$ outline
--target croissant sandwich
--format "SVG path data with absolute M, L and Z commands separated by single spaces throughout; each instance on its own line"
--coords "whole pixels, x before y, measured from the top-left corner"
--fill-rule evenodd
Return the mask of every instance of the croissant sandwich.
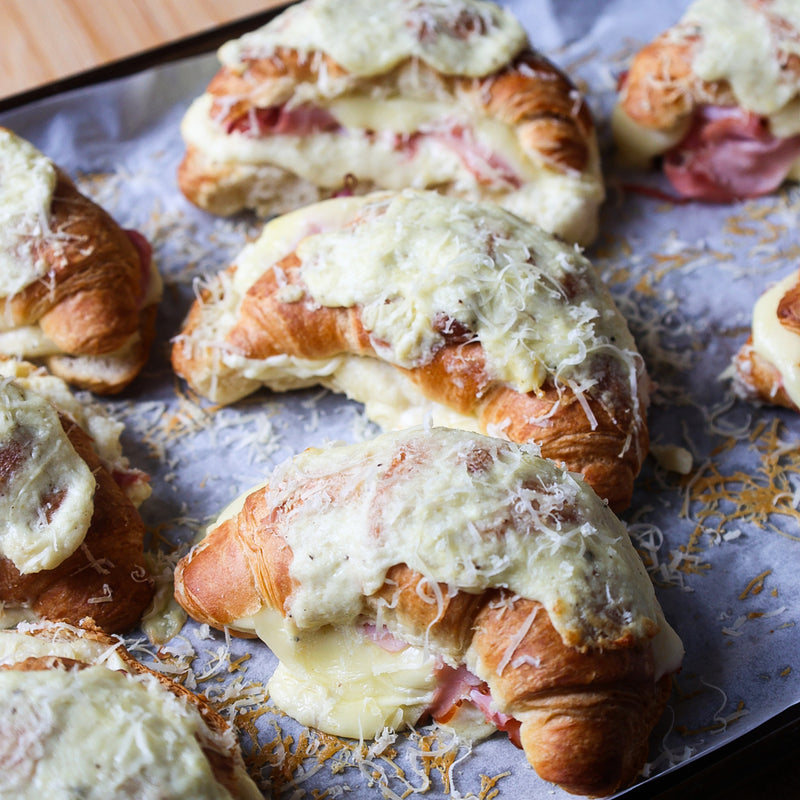
M 173 367 L 197 392 L 219 403 L 232 402 L 264 385 L 276 391 L 319 383 L 365 404 L 368 417 L 387 428 L 409 427 L 431 416 L 434 423 L 483 431 L 519 442 L 537 441 L 544 455 L 561 461 L 584 477 L 618 511 L 627 505 L 648 444 L 646 417 L 648 386 L 644 365 L 625 322 L 591 264 L 579 252 L 505 210 L 428 192 L 408 190 L 328 200 L 269 221 L 258 241 L 246 247 L 232 266 L 210 282 L 193 306 L 172 350 Z
M 122 425 L 110 419 L 96 404 L 81 403 L 62 380 L 24 362 L 0 359 L 0 617 L 0 625 L 12 625 L 19 619 L 63 619 L 74 623 L 89 615 L 106 631 L 122 631 L 137 623 L 153 597 L 154 586 L 146 569 L 143 548 L 145 527 L 136 507 L 150 494 L 147 476 L 131 467 L 121 451 L 119 440 Z
M 594 123 L 587 104 L 567 76 L 530 46 L 525 31 L 511 13 L 491 1 L 466 0 L 444 3 L 431 0 L 308 0 L 293 6 L 261 28 L 225 44 L 218 52 L 221 67 L 203 94 L 189 108 L 181 125 L 187 151 L 178 173 L 179 186 L 190 201 L 215 214 L 228 215 L 248 207 L 267 217 L 340 193 L 363 193 L 377 189 L 430 188 L 471 199 L 494 201 L 574 243 L 589 244 L 597 233 L 597 213 L 604 194 Z
M 735 356 L 730 373 L 733 378 L 734 391 L 747 400 L 782 406 L 800 412 L 800 271 L 794 271 L 764 292 L 754 305 L 751 334 Z
M 785 181 L 800 178 L 800 63 L 797 46 L 800 35 L 800 10 L 796 4 L 761 0 L 696 0 L 677 24 L 638 52 L 621 81 L 619 101 L 613 115 L 613 128 L 621 157 L 630 163 L 643 165 L 655 158 L 662 158 L 664 172 L 680 195 L 701 200 L 725 202 L 762 195 L 773 191 Z
M 178 563 L 175 575 L 176 599 L 196 621 L 263 639 L 280 662 L 268 685 L 272 701 L 300 722 L 339 735 L 357 737 L 414 724 L 428 717 L 475 737 L 502 728 L 519 744 L 541 777 L 577 794 L 605 795 L 632 781 L 644 763 L 649 733 L 662 712 L 682 656 L 680 640 L 664 619 L 650 582 L 621 522 L 580 478 L 535 455 L 535 448 L 453 429 L 435 428 L 384 434 L 369 442 L 307 450 L 278 468 L 266 483 L 224 513 L 205 538 Z
M 51 371 L 78 387 L 105 394 L 118 392 L 130 383 L 145 364 L 155 332 L 156 312 L 162 289 L 161 279 L 152 261 L 150 245 L 138 232 L 124 230 L 100 207 L 80 193 L 67 175 L 32 145 L 10 131 L 0 128 L 0 262 L 0 296 L 3 310 L 0 316 L 0 354 L 44 361 Z
M 234 729 L 202 698 L 133 659 L 120 641 L 105 634 L 86 620 L 80 628 L 62 623 L 24 625 L 15 631 L 0 631 L 0 786 L 4 796 L 22 799 L 42 797 L 80 797 L 90 800 L 156 797 L 166 800 L 193 798 L 208 800 L 260 800 L 263 796 L 246 771 Z

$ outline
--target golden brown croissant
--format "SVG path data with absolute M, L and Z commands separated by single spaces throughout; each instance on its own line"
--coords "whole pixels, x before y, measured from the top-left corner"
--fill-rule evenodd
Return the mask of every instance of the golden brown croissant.
M 195 304 L 172 350 L 173 367 L 195 390 L 217 402 L 231 402 L 265 385 L 277 391 L 320 383 L 366 404 L 367 415 L 388 429 L 420 424 L 431 413 L 435 423 L 487 432 L 521 442 L 536 441 L 544 454 L 579 472 L 619 512 L 629 503 L 633 485 L 648 448 L 646 417 L 648 389 L 644 367 L 625 322 L 590 263 L 573 249 L 502 209 L 425 192 L 408 191 L 328 200 L 269 222 L 258 242 L 244 250 L 233 266 L 220 275 Z
M 573 242 L 589 244 L 597 233 L 597 212 L 604 196 L 594 124 L 587 104 L 567 76 L 530 46 L 521 25 L 502 7 L 480 0 L 461 0 L 447 4 L 397 0 L 376 5 L 357 0 L 305 0 L 261 28 L 223 46 L 219 52 L 222 66 L 204 93 L 188 110 L 181 128 L 188 148 L 178 173 L 179 186 L 190 201 L 212 213 L 228 215 L 249 207 L 266 216 L 287 211 L 342 191 L 363 193 L 377 189 L 433 188 L 470 199 L 494 201 Z M 352 46 L 353 38 L 371 41 L 370 49 Z
M 58 623 L 24 625 L 15 631 L 0 631 L 0 719 L 0 763 L 4 793 L 24 790 L 58 792 L 63 785 L 88 784 L 85 797 L 109 796 L 139 798 L 156 789 L 159 797 L 203 797 L 225 800 L 253 800 L 263 797 L 246 771 L 234 730 L 203 698 L 134 659 L 118 639 L 108 636 L 87 620 L 79 627 Z M 58 720 L 58 726 L 42 725 L 42 718 Z M 19 754 L 18 742 L 25 742 L 25 751 Z M 26 703 L 17 701 L 23 691 Z
M 222 517 L 199 544 L 179 562 L 175 575 L 176 598 L 195 620 L 263 639 L 281 661 L 269 684 L 271 700 L 303 723 L 345 736 L 376 735 L 386 726 L 398 728 L 429 716 L 458 730 L 465 720 L 474 730 L 474 708 L 480 708 L 493 728 L 507 730 L 542 777 L 574 793 L 606 795 L 631 782 L 644 764 L 648 735 L 665 707 L 672 674 L 683 659 L 680 641 L 664 619 L 651 584 L 621 522 L 578 477 L 533 454 L 532 448 L 453 429 L 436 428 L 385 434 L 370 442 L 307 450 L 277 469 L 268 481 Z
M 619 101 L 613 116 L 615 138 L 623 160 L 643 166 L 656 157 L 663 157 L 664 172 L 681 195 L 697 199 L 723 202 L 770 193 L 785 180 L 800 178 L 800 58 L 797 53 L 797 42 L 800 37 L 800 15 L 788 5 L 764 0 L 698 0 L 690 6 L 680 21 L 638 52 L 621 80 Z
M 751 335 L 735 356 L 732 365 L 733 389 L 745 399 L 781 406 L 800 411 L 800 272 L 795 271 L 778 282 L 763 293 L 754 306 Z
M 137 623 L 152 598 L 154 585 L 145 567 L 143 547 L 145 528 L 136 506 L 149 494 L 146 475 L 129 467 L 118 446 L 119 429 L 108 419 L 80 405 L 61 381 L 26 363 L 2 361 L 0 367 L 4 379 L 0 385 L 0 505 L 4 511 L 0 531 L 0 601 L 6 621 L 17 615 L 76 621 L 90 615 L 106 631 L 122 631 Z
M 0 287 L 4 310 L 0 321 L 0 354 L 45 360 L 50 370 L 76 386 L 100 393 L 117 393 L 134 379 L 146 361 L 155 332 L 156 309 L 161 295 L 161 279 L 152 262 L 149 243 L 137 232 L 123 230 L 102 208 L 80 193 L 67 175 L 30 144 L 6 129 L 0 129 L 0 159 L 4 174 L 0 220 L 0 260 L 3 276 Z

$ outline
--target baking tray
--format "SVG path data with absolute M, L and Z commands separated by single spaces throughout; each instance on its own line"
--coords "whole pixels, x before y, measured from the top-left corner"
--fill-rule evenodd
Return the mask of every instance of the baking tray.
M 751 490 L 761 497 L 772 485 L 793 488 L 800 424 L 791 412 L 743 405 L 719 377 L 746 334 L 753 300 L 769 283 L 791 270 L 800 242 L 793 225 L 799 200 L 795 186 L 762 200 L 716 208 L 671 203 L 637 191 L 664 188 L 660 178 L 619 172 L 610 158 L 606 123 L 615 77 L 635 48 L 672 22 L 681 9 L 633 0 L 599 4 L 572 2 L 510 3 L 538 47 L 569 72 L 591 99 L 603 142 L 609 192 L 598 242 L 586 252 L 608 281 L 658 384 L 650 422 L 655 443 L 690 451 L 694 466 L 687 476 L 670 473 L 652 459 L 642 472 L 631 510 L 623 515 L 649 564 L 666 614 L 687 643 L 687 657 L 667 714 L 654 735 L 649 775 L 619 796 L 629 798 L 726 797 L 791 796 L 800 784 L 800 771 L 794 761 L 800 718 L 800 691 L 796 669 L 798 600 L 791 569 L 800 552 L 798 517 L 786 503 L 774 513 L 738 507 L 736 498 Z M 261 226 L 245 214 L 232 221 L 213 220 L 182 202 L 171 178 L 181 150 L 177 128 L 183 110 L 213 74 L 216 64 L 211 52 L 221 43 L 273 18 L 278 8 L 0 101 L 0 122 L 27 137 L 76 176 L 82 188 L 105 205 L 125 226 L 141 228 L 153 241 L 167 281 L 165 302 L 159 316 L 159 340 L 145 373 L 129 390 L 106 405 L 128 424 L 124 442 L 134 464 L 153 474 L 154 497 L 141 508 L 154 544 L 187 546 L 219 508 L 300 447 L 331 439 L 357 439 L 373 432 L 357 408 L 325 393 L 311 391 L 276 397 L 263 393 L 231 409 L 216 411 L 186 393 L 170 372 L 166 352 L 193 295 L 193 279 L 219 270 Z M 245 644 L 195 630 L 189 624 L 180 638 L 159 649 L 137 636 L 128 641 L 145 661 L 179 673 L 191 658 L 190 680 L 242 723 L 246 750 L 251 736 L 265 733 L 256 680 L 233 701 L 229 686 L 239 684 L 260 658 Z M 513 765 L 512 773 L 484 793 L 468 784 L 435 785 L 425 796 L 557 797 L 564 794 L 540 782 L 518 759 L 505 759 L 509 744 L 496 740 L 459 760 L 459 769 L 476 777 L 484 762 Z M 391 796 L 357 769 L 348 797 Z M 323 773 L 318 786 L 342 792 L 343 780 Z M 768 475 L 765 461 L 777 444 L 784 454 Z M 235 454 L 232 469 L 221 456 Z

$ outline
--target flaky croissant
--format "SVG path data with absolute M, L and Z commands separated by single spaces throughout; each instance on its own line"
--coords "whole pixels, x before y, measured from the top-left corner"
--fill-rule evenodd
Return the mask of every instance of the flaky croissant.
M 691 4 L 680 21 L 638 52 L 621 80 L 619 101 L 613 115 L 613 130 L 621 158 L 631 164 L 644 166 L 657 157 L 663 158 L 664 173 L 682 196 L 721 203 L 765 194 L 774 190 L 785 180 L 800 178 L 800 130 L 797 107 L 800 102 L 800 59 L 797 52 L 800 19 L 785 6 L 765 0 L 698 0 Z
M 134 379 L 146 362 L 155 333 L 156 310 L 161 296 L 161 279 L 151 259 L 151 246 L 138 232 L 123 230 L 106 211 L 81 193 L 67 175 L 30 144 L 6 129 L 0 129 L 0 158 L 6 183 L 0 227 L 0 261 L 3 277 L 0 283 L 3 311 L 0 317 L 0 354 L 44 361 L 51 371 L 76 386 L 104 394 L 119 392 Z
M 751 334 L 736 354 L 732 363 L 731 375 L 735 392 L 747 400 L 782 406 L 800 412 L 800 272 L 795 271 L 776 283 L 762 294 L 754 306 Z
M 663 710 L 673 673 L 683 659 L 680 641 L 664 619 L 649 580 L 622 524 L 581 480 L 537 456 L 527 447 L 448 428 L 387 433 L 370 442 L 305 451 L 276 470 L 266 483 L 222 515 L 203 540 L 176 565 L 176 600 L 199 622 L 262 638 L 281 661 L 269 684 L 272 701 L 304 723 L 346 736 L 377 735 L 386 725 L 398 728 L 431 716 L 442 724 L 474 730 L 474 710 L 479 707 L 492 727 L 507 730 L 542 777 L 574 793 L 604 796 L 633 781 L 645 761 L 648 735 Z
M 622 316 L 588 260 L 534 226 L 501 209 L 424 192 L 407 191 L 325 201 L 269 222 L 258 242 L 244 250 L 233 266 L 218 276 L 194 304 L 172 350 L 172 366 L 196 391 L 217 402 L 232 402 L 264 385 L 276 391 L 320 383 L 366 404 L 367 415 L 388 429 L 420 424 L 431 413 L 434 423 L 488 432 L 519 442 L 536 441 L 544 454 L 579 472 L 619 512 L 629 503 L 634 482 L 648 448 L 646 413 L 649 386 L 644 366 Z
M 120 434 L 106 418 L 91 422 L 92 409 L 76 415 L 98 439 L 97 443 L 71 414 L 79 404 L 61 381 L 26 363 L 1 361 L 0 394 L 0 505 L 3 510 L 3 523 L 0 527 L 0 604 L 5 622 L 14 616 L 59 619 L 75 623 L 87 616 L 93 617 L 99 626 L 108 631 L 124 631 L 138 622 L 153 596 L 154 585 L 146 569 L 143 548 L 145 528 L 136 506 L 149 494 L 146 475 L 130 468 L 112 438 Z M 59 397 L 65 393 L 70 402 L 58 408 Z M 113 441 L 102 442 L 101 434 Z
M 377 5 L 356 0 L 305 0 L 261 28 L 223 46 L 218 53 L 223 66 L 185 116 L 181 129 L 188 148 L 178 171 L 179 186 L 190 201 L 214 214 L 230 214 L 249 207 L 268 217 L 344 191 L 363 193 L 377 189 L 432 188 L 469 199 L 495 201 L 570 241 L 589 244 L 597 233 L 597 212 L 604 195 L 594 123 L 583 97 L 564 73 L 529 46 L 525 32 L 507 10 L 482 0 L 462 0 L 452 3 L 393 1 Z M 369 49 L 353 47 L 351 36 L 372 41 Z
M 108 636 L 87 619 L 79 626 L 57 623 L 24 624 L 16 631 L 0 631 L 0 754 L 4 792 L 40 789 L 59 795 L 61 787 L 81 785 L 82 796 L 138 799 L 153 792 L 163 798 L 204 797 L 216 800 L 255 800 L 263 796 L 248 775 L 233 729 L 202 697 L 137 661 L 118 639 Z M 58 721 L 58 725 L 41 725 L 44 717 Z

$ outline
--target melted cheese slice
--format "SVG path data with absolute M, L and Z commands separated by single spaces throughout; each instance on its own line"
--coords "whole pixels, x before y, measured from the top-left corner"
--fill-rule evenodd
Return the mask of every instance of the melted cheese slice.
M 752 338 L 754 351 L 777 369 L 780 374 L 785 390 L 794 404 L 800 407 L 800 336 L 782 325 L 778 317 L 778 306 L 784 295 L 793 288 L 798 280 L 798 273 L 793 273 L 777 283 L 759 297 L 754 307 L 752 323 Z
M 41 798 L 123 798 L 188 797 L 209 800 L 230 800 L 230 794 L 217 783 L 196 736 L 205 736 L 205 727 L 199 713 L 164 689 L 153 676 L 131 677 L 99 665 L 79 670 L 0 671 L 0 750 L 3 766 L 0 776 L 0 793 L 23 800 Z
M 31 573 L 56 567 L 77 549 L 88 531 L 94 508 L 95 479 L 85 462 L 76 452 L 64 431 L 55 408 L 46 399 L 13 383 L 0 383 L 0 439 L 3 443 L 2 478 L 0 485 L 0 552 L 12 561 L 21 573 Z
M 56 170 L 52 162 L 31 144 L 7 130 L 0 128 L 0 296 L 11 296 L 29 284 L 47 274 L 48 264 L 36 255 L 35 240 L 49 233 L 48 217 L 56 182 Z
M 482 0 L 456 0 L 452 2 L 437 0 L 382 0 L 380 10 L 372 0 L 307 0 L 290 8 L 261 28 L 222 46 L 218 52 L 221 62 L 234 68 L 241 67 L 246 59 L 268 57 L 279 48 L 290 48 L 305 53 L 324 52 L 353 74 L 373 75 L 385 72 L 406 59 L 419 58 L 445 74 L 481 76 L 499 69 L 527 45 L 527 34 L 513 15 L 498 5 Z
M 410 645 L 398 651 L 386 650 L 365 636 L 354 626 L 327 626 L 314 630 L 301 630 L 275 610 L 265 608 L 254 617 L 235 621 L 235 628 L 254 631 L 279 659 L 279 664 L 269 681 L 270 700 L 279 708 L 302 724 L 337 735 L 355 738 L 373 738 L 385 728 L 397 730 L 414 724 L 432 701 L 436 687 L 434 672 L 436 657 L 424 648 Z

